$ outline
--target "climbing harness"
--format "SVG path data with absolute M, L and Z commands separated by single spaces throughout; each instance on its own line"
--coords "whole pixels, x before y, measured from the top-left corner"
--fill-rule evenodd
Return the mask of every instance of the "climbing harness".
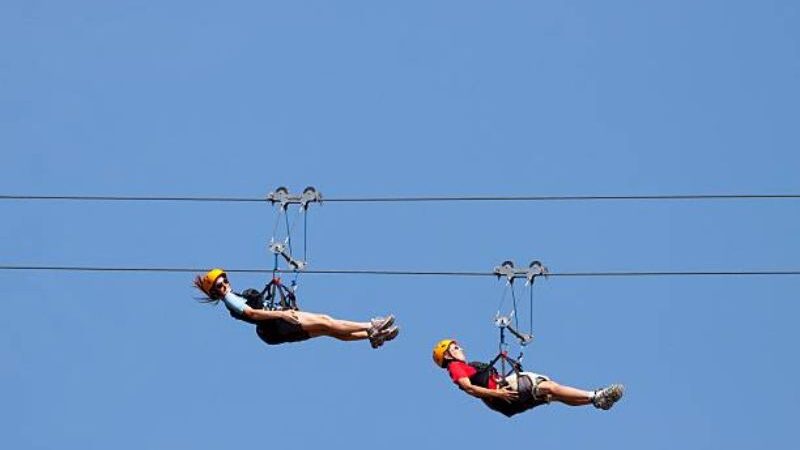
M 498 278 L 505 277 L 506 285 L 494 321 L 500 332 L 498 354 L 488 365 L 489 370 L 493 369 L 499 361 L 501 366 L 500 374 L 503 380 L 512 373 L 519 374 L 522 370 L 522 361 L 524 357 L 523 348 L 533 341 L 533 287 L 536 277 L 548 275 L 548 269 L 539 261 L 532 261 L 526 269 L 516 269 L 513 262 L 509 260 L 504 262 L 499 266 L 495 267 L 493 272 Z M 514 283 L 515 279 L 525 279 L 525 286 L 529 292 L 529 330 L 526 334 L 520 330 L 516 290 Z M 519 355 L 515 358 L 509 357 L 509 345 L 506 340 L 506 331 L 517 338 L 520 349 Z M 502 315 L 501 312 L 507 295 L 510 290 L 512 301 L 512 308 L 508 314 Z
M 313 187 L 309 186 L 304 189 L 302 194 L 291 194 L 286 187 L 279 187 L 274 191 L 268 194 L 267 199 L 272 205 L 278 207 L 275 223 L 267 249 L 273 254 L 274 260 L 271 279 L 259 294 L 263 301 L 263 309 L 274 310 L 298 309 L 296 292 L 298 287 L 297 282 L 299 275 L 308 265 L 308 209 L 311 203 L 322 203 L 322 195 Z M 299 220 L 302 215 L 303 229 L 303 255 L 301 260 L 294 255 L 293 248 L 292 233 Z M 288 271 L 294 272 L 295 277 L 287 287 L 278 275 L 282 260 L 286 263 Z M 289 218 L 290 209 L 295 205 L 297 209 L 293 225 Z M 286 230 L 279 230 L 282 219 Z

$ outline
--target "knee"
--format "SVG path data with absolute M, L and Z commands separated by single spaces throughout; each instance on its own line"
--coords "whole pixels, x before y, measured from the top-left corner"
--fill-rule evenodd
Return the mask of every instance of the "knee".
M 554 393 L 560 386 L 555 382 L 548 380 L 546 380 L 539 383 L 536 388 L 538 392 L 545 395 Z
M 333 320 L 330 316 L 322 314 L 314 314 L 312 319 L 313 323 L 317 324 L 318 325 L 328 327 L 332 326 L 334 321 Z

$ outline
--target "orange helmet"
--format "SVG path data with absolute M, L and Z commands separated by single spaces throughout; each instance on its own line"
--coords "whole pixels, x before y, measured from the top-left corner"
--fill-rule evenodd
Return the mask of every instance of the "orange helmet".
M 223 269 L 215 268 L 210 270 L 204 275 L 200 278 L 200 282 L 198 286 L 206 295 L 211 296 L 211 291 L 217 279 L 221 276 L 227 277 L 227 275 Z
M 445 339 L 440 341 L 434 346 L 433 351 L 433 359 L 435 363 L 439 366 L 444 368 L 445 359 L 445 355 L 449 349 L 450 345 L 456 341 L 452 339 Z

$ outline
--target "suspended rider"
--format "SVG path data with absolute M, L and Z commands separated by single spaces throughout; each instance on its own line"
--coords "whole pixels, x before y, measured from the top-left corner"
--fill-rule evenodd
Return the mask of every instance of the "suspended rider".
M 509 417 L 541 405 L 556 401 L 572 406 L 592 405 L 599 409 L 608 410 L 623 396 L 623 385 L 614 384 L 602 389 L 592 391 L 582 390 L 558 384 L 546 376 L 531 372 L 523 372 L 519 367 L 506 377 L 502 377 L 492 365 L 480 362 L 468 362 L 463 348 L 453 339 L 444 339 L 436 344 L 433 350 L 433 360 L 438 366 L 447 370 L 453 382 L 464 392 L 483 401 L 488 407 Z
M 195 278 L 194 285 L 207 296 L 202 302 L 218 304 L 222 300 L 232 317 L 256 326 L 256 331 L 261 340 L 270 345 L 302 341 L 321 336 L 327 336 L 344 341 L 369 340 L 372 348 L 377 348 L 398 336 L 399 328 L 394 324 L 394 316 L 377 317 L 367 322 L 357 322 L 335 319 L 327 315 L 307 312 L 298 310 L 295 305 L 284 305 L 270 310 L 263 294 L 253 289 L 249 289 L 240 294 L 234 292 L 226 274 L 223 269 L 215 268 Z

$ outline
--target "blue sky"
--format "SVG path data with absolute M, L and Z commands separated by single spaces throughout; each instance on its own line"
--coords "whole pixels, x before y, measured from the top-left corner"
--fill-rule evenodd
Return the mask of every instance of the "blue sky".
M 788 1 L 381 2 L 9 1 L 0 4 L 0 142 L 4 169 L 0 194 L 260 196 L 283 184 L 297 191 L 311 183 L 328 196 L 425 195 L 524 195 L 800 192 L 797 116 L 800 111 L 800 6 Z M 6 307 L 0 319 L 0 447 L 17 449 L 82 448 L 209 448 L 253 446 L 422 448 L 503 444 L 547 448 L 792 448 L 800 369 L 796 356 L 799 278 L 553 278 L 538 284 L 534 323 L 537 341 L 528 351 L 526 366 L 564 383 L 590 388 L 621 381 L 629 388 L 625 400 L 608 413 L 553 405 L 507 420 L 457 390 L 430 360 L 431 346 L 442 337 L 458 337 L 472 359 L 488 359 L 497 347 L 492 321 L 503 284 L 491 279 L 432 279 L 307 275 L 301 278 L 300 301 L 304 308 L 355 320 L 393 311 L 403 329 L 399 339 L 374 352 L 367 344 L 319 340 L 267 348 L 248 327 L 229 318 L 223 309 L 195 304 L 190 274 L 123 274 L 0 272 Z M 311 215 L 311 263 L 318 268 L 488 270 L 503 260 L 541 259 L 555 271 L 798 269 L 800 215 L 796 201 L 324 205 Z M 260 204 L 77 203 L 0 201 L 0 261 L 11 264 L 270 267 L 265 248 L 275 211 Z M 256 275 L 234 275 L 237 288 L 264 284 Z

